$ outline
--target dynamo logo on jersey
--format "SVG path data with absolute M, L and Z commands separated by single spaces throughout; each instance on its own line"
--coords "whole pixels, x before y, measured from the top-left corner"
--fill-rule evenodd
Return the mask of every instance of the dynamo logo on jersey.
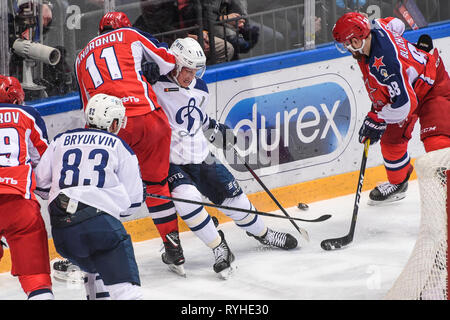
M 259 88 L 244 91 L 236 95 L 225 107 L 224 113 L 228 111 L 224 122 L 238 135 L 238 147 L 255 169 L 277 165 L 281 171 L 327 162 L 332 160 L 342 153 L 348 143 L 355 126 L 355 102 L 354 95 L 348 83 L 340 75 L 330 74 Z M 232 165 L 237 171 L 246 171 L 242 165 Z
M 184 136 L 187 135 L 194 136 L 199 129 L 201 128 L 204 121 L 204 117 L 202 112 L 196 105 L 195 98 L 191 98 L 186 106 L 181 107 L 177 112 L 175 118 L 176 122 L 180 125 L 184 124 L 186 129 L 185 131 L 179 131 L 180 135 Z M 193 126 L 197 123 L 197 127 Z M 193 127 L 195 129 L 192 131 Z

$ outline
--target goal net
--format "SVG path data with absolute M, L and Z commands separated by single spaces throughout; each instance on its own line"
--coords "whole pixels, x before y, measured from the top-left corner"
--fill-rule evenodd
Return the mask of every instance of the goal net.
M 450 147 L 428 153 L 418 158 L 415 164 L 416 171 L 418 178 L 421 208 L 421 217 L 418 237 L 413 250 L 405 267 L 391 289 L 390 289 L 384 299 L 419 300 L 448 300 L 448 272 L 449 268 L 447 256 L 448 244 L 448 229 L 447 220 L 449 212 L 449 192 L 447 187 L 450 165 Z

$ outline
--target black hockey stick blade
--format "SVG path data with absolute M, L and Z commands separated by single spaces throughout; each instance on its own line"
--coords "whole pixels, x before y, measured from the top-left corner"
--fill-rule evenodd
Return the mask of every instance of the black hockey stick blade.
M 370 139 L 367 139 L 364 144 L 364 148 L 358 182 L 353 211 L 351 224 L 350 229 L 347 235 L 339 238 L 326 239 L 321 242 L 321 248 L 327 251 L 343 248 L 352 242 L 353 240 L 355 230 L 360 198 L 361 194 L 362 186 L 364 181 L 364 177 L 370 143 Z
M 323 240 L 320 245 L 323 250 L 329 251 L 337 249 L 341 249 L 342 247 L 346 246 L 352 242 L 352 237 L 347 236 L 343 236 L 345 237 L 331 239 Z

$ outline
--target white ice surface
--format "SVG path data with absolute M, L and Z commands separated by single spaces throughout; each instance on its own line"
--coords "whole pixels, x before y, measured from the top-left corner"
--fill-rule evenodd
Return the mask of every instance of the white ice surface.
M 328 221 L 317 223 L 296 222 L 308 231 L 311 239 L 310 243 L 305 243 L 288 220 L 263 217 L 269 227 L 282 231 L 289 232 L 299 239 L 301 247 L 291 251 L 286 251 L 264 247 L 231 222 L 224 223 L 219 226 L 224 232 L 228 243 L 236 257 L 235 265 L 237 269 L 233 276 L 225 281 L 218 278 L 212 268 L 214 258 L 211 250 L 190 232 L 184 232 L 180 235 L 186 259 L 185 268 L 188 277 L 182 278 L 169 271 L 161 260 L 161 239 L 154 239 L 134 244 L 136 257 L 139 268 L 144 298 L 155 300 L 223 300 L 227 299 L 240 300 L 296 300 L 300 299 L 317 300 L 376 300 L 381 299 L 401 272 L 412 251 L 418 231 L 420 219 L 420 204 L 417 180 L 410 181 L 407 197 L 401 201 L 380 207 L 367 206 L 368 190 L 362 193 L 354 241 L 344 249 L 333 251 L 325 251 L 321 249 L 320 242 L 325 239 L 343 236 L 348 233 L 355 198 L 354 194 L 309 204 L 309 211 L 301 211 L 295 207 L 286 209 L 291 216 L 311 219 L 327 213 L 333 214 Z M 26 299 L 18 281 L 8 273 L 1 273 L 0 278 L 0 300 L 22 300 Z M 85 299 L 84 287 L 61 282 L 53 281 L 53 290 L 56 299 L 63 300 Z M 274 212 L 283 215 L 281 211 Z

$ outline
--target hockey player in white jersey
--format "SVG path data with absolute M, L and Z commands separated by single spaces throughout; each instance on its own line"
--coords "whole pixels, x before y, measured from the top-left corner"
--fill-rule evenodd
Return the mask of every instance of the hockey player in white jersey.
M 208 117 L 205 111 L 209 97 L 207 85 L 201 78 L 205 68 L 206 59 L 203 51 L 198 42 L 191 38 L 184 38 L 175 40 L 170 49 L 176 58 L 176 67 L 166 76 L 160 77 L 158 82 L 153 86 L 159 102 L 166 113 L 172 130 L 169 174 L 168 178 L 170 190 L 173 197 L 202 201 L 202 195 L 206 196 L 212 203 L 238 208 L 255 209 L 233 176 L 221 162 L 209 151 L 208 140 L 223 147 L 222 142 L 227 130 L 233 132 L 228 127 Z M 232 269 L 231 264 L 235 257 L 227 244 L 222 231 L 217 231 L 210 216 L 203 206 L 174 201 L 178 213 L 188 226 L 213 252 L 215 257 L 214 271 L 226 277 Z M 297 241 L 292 235 L 275 231 L 267 227 L 259 216 L 243 212 L 228 210 L 222 210 L 225 214 L 233 219 L 237 226 L 241 227 L 263 244 L 278 247 L 284 249 L 294 249 L 297 245 Z M 231 134 L 233 141 L 235 135 Z
M 112 299 L 128 300 L 142 298 L 138 268 L 136 263 L 131 239 L 119 219 L 135 212 L 140 206 L 143 200 L 143 187 L 137 159 L 130 147 L 116 135 L 126 123 L 125 109 L 120 98 L 98 93 L 90 99 L 85 110 L 86 121 L 88 128 L 70 130 L 55 136 L 36 169 L 37 187 L 41 190 L 49 190 L 48 203 L 53 240 L 58 253 L 87 273 L 87 279 L 93 282 L 99 273 L 106 287 L 105 293 Z M 99 298 L 94 296 L 87 291 L 88 299 Z

